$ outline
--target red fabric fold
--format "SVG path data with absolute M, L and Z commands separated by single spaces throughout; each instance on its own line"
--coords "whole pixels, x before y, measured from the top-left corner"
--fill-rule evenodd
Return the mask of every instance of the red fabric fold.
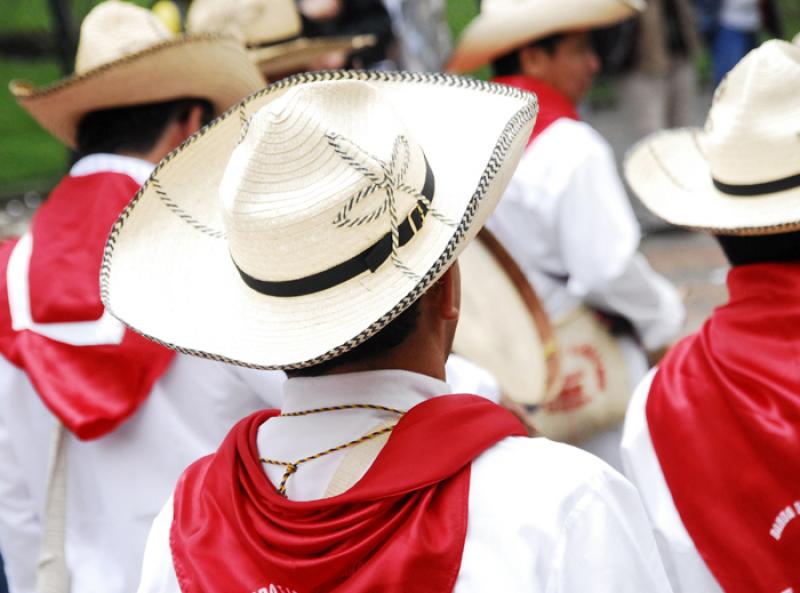
M 467 527 L 470 464 L 477 456 L 506 436 L 526 434 L 519 421 L 504 409 L 478 396 L 453 395 L 434 398 L 412 408 L 398 423 L 389 440 L 365 476 L 351 490 L 332 498 L 299 503 L 283 498 L 270 483 L 260 463 L 256 440 L 259 427 L 279 411 L 266 411 L 252 415 L 235 426 L 217 453 L 195 463 L 184 473 L 176 488 L 170 541 L 176 573 L 183 593 L 216 593 L 274 591 L 303 593 L 380 591 L 384 593 L 446 593 L 452 590 L 459 571 Z
M 75 346 L 58 342 L 28 330 L 13 331 L 9 306 L 7 269 L 9 257 L 16 242 L 7 242 L 0 247 L 0 354 L 25 372 L 45 404 L 71 432 L 82 439 L 98 438 L 112 431 L 137 410 L 172 360 L 174 353 L 127 330 L 119 345 Z M 138 183 L 126 175 L 114 173 L 98 173 L 79 177 L 68 176 L 57 186 L 35 215 L 31 228 L 33 249 L 29 265 L 29 296 L 32 319 L 39 324 L 91 321 L 99 319 L 104 312 L 99 289 L 99 272 L 105 243 L 113 223 L 138 189 Z
M 646 408 L 648 425 L 658 460 L 681 518 L 701 556 L 726 593 L 781 592 L 800 586 L 800 265 L 769 264 L 735 267 L 728 276 L 730 303 L 716 310 L 700 331 L 673 348 L 654 377 Z
M 565 118 L 576 120 L 580 120 L 576 107 L 568 98 L 555 88 L 544 82 L 537 79 L 522 75 L 497 76 L 492 81 L 537 94 L 539 110 L 534 127 L 528 142 L 528 146 L 543 132 L 551 125 L 560 119 Z

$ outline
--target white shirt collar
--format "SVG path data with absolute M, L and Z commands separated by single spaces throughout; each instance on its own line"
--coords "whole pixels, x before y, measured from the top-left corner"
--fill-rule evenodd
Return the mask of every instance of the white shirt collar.
M 380 370 L 354 373 L 348 373 L 306 378 L 291 378 L 285 384 L 282 412 L 287 413 L 323 407 L 351 404 L 373 404 L 398 409 L 406 410 L 430 398 L 451 393 L 451 389 L 447 383 L 425 375 L 403 370 Z
M 141 185 L 148 179 L 155 167 L 153 163 L 138 158 L 108 153 L 95 153 L 82 158 L 75 163 L 70 170 L 69 175 L 74 177 L 89 175 L 102 172 L 118 173 L 127 175 Z

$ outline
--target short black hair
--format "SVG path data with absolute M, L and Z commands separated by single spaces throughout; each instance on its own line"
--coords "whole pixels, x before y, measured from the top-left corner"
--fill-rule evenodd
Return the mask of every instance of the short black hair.
M 182 98 L 165 102 L 151 103 L 93 111 L 83 116 L 79 122 L 77 132 L 77 148 L 79 157 L 97 153 L 120 153 L 125 152 L 137 154 L 147 153 L 154 147 L 170 122 L 177 121 L 186 121 L 193 107 L 198 106 L 203 110 L 202 120 L 204 125 L 213 120 L 214 110 L 212 105 L 208 100 L 193 98 Z
M 521 73 L 521 64 L 519 58 L 519 52 L 524 49 L 536 47 L 542 49 L 551 56 L 555 54 L 560 43 L 565 37 L 565 33 L 556 33 L 536 40 L 495 59 L 492 63 L 493 70 L 496 76 L 509 76 Z
M 766 235 L 750 236 L 714 235 L 720 245 L 728 260 L 732 266 L 767 263 L 800 263 L 800 231 Z
M 357 362 L 382 354 L 400 345 L 416 330 L 419 313 L 419 300 L 417 300 L 381 330 L 366 341 L 347 352 L 337 357 L 314 366 L 286 371 L 288 377 L 311 377 L 325 375 L 341 365 Z

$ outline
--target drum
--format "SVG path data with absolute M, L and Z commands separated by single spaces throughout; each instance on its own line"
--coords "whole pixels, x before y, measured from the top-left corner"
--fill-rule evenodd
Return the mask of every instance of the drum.
M 583 305 L 560 320 L 551 321 L 525 275 L 510 255 L 488 230 L 483 229 L 459 257 L 462 282 L 461 316 L 454 343 L 455 352 L 490 371 L 496 378 L 503 393 L 503 404 L 524 420 L 530 431 L 559 441 L 579 443 L 619 424 L 623 419 L 631 391 L 627 368 L 621 349 L 601 315 Z
M 553 330 L 539 299 L 514 260 L 491 233 L 484 228 L 459 257 L 462 287 L 461 313 L 453 347 L 453 351 L 490 371 L 499 383 L 507 404 L 513 411 L 526 417 L 541 404 L 556 387 L 559 375 L 559 358 Z

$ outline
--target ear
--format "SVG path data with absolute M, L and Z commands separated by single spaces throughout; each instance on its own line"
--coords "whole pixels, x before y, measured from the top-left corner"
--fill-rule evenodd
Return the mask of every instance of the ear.
M 522 73 L 530 77 L 543 79 L 547 79 L 547 69 L 551 56 L 545 50 L 540 47 L 526 47 L 519 50 L 518 56 L 519 56 L 520 69 Z
M 460 272 L 457 260 L 438 281 L 439 288 L 438 311 L 439 315 L 443 320 L 450 321 L 457 321 L 460 314 L 461 286 L 460 279 Z
M 185 134 L 185 138 L 187 138 L 199 130 L 202 126 L 203 109 L 197 105 L 192 106 L 186 119 L 182 123 L 182 128 L 181 132 Z

